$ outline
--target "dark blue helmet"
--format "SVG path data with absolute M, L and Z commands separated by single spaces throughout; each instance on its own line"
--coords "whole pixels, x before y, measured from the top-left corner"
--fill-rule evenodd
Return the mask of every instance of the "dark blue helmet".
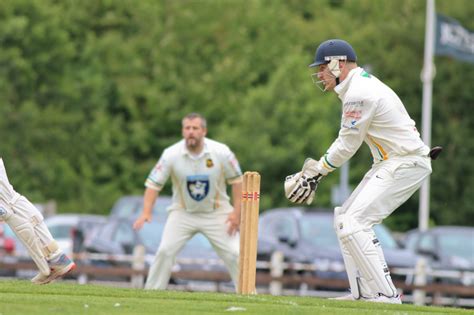
M 315 67 L 324 64 L 329 63 L 330 60 L 333 59 L 345 60 L 355 62 L 357 59 L 356 53 L 350 44 L 343 40 L 339 39 L 330 39 L 320 44 L 316 51 L 315 59 L 313 63 L 308 66 L 311 67 Z

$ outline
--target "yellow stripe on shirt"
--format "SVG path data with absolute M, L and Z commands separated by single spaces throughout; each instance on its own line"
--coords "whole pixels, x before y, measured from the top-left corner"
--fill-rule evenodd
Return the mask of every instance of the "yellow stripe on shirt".
M 376 142 L 371 136 L 370 139 L 374 144 L 379 152 L 380 155 L 382 156 L 383 160 L 387 160 L 388 159 L 388 155 L 387 154 L 381 145 Z

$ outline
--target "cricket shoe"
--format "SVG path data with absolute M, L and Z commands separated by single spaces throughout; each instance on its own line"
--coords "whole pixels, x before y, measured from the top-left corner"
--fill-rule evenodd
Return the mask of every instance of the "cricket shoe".
M 347 294 L 349 295 L 340 296 L 342 297 L 329 298 L 330 300 L 349 301 L 359 301 L 372 302 L 381 303 L 398 304 L 402 304 L 400 295 L 398 295 L 394 297 L 389 297 L 382 295 L 377 296 L 372 298 L 362 297 L 358 299 L 354 298 L 352 294 Z
M 42 284 L 47 284 L 56 279 L 65 275 L 71 271 L 75 269 L 76 265 L 68 256 L 63 253 L 57 258 L 50 261 L 49 262 L 50 269 L 50 273 L 51 274 L 47 275 L 40 273 L 30 280 L 32 283 L 41 285 Z

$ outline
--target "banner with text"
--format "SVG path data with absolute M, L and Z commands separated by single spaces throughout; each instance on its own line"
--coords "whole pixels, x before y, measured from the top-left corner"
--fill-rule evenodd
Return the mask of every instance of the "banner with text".
M 437 14 L 436 31 L 436 40 L 435 53 L 438 55 L 446 55 L 465 61 L 474 63 L 474 32 L 472 32 L 463 27 L 459 22 L 452 18 Z

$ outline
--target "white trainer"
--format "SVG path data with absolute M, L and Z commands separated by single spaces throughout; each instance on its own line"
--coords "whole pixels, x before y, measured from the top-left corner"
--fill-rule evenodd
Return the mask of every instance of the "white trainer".
M 372 298 L 362 297 L 358 299 L 354 298 L 352 294 L 347 294 L 349 295 L 340 296 L 342 297 L 329 298 L 330 300 L 351 301 L 357 301 L 374 302 L 379 303 L 398 304 L 402 304 L 401 297 L 402 296 L 398 295 L 394 297 L 389 297 L 382 295 L 377 296 Z
M 30 280 L 35 284 L 47 284 L 56 279 L 65 275 L 74 269 L 75 269 L 76 265 L 68 256 L 63 253 L 56 259 L 49 262 L 50 270 L 50 274 L 46 275 L 42 273 L 40 273 Z

